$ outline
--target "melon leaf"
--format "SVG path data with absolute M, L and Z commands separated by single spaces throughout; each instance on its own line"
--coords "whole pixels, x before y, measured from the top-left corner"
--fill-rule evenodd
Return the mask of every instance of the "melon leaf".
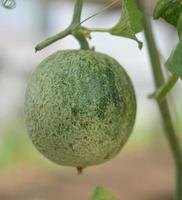
M 181 12 L 177 25 L 177 29 L 179 37 L 181 34 L 182 36 L 182 12 Z
M 171 73 L 174 75 L 182 78 L 182 34 L 179 42 L 176 48 L 169 58 L 166 63 L 166 65 Z
M 162 18 L 170 24 L 176 27 L 177 25 L 178 20 L 182 11 L 182 6 L 181 1 L 177 0 L 159 0 L 154 10 L 154 15 L 153 13 L 154 19 L 157 19 Z
M 141 32 L 143 28 L 142 23 L 142 14 L 140 10 L 138 8 L 135 1 L 133 0 L 123 0 L 122 7 L 122 11 L 121 16 L 119 21 L 115 26 L 111 28 L 109 32 L 113 35 L 125 37 L 132 39 L 138 42 L 139 47 L 141 50 L 142 46 L 142 42 L 137 39 L 136 34 L 136 33 Z
M 89 199 L 90 200 L 118 200 L 118 198 L 114 197 L 108 190 L 102 187 L 97 187 L 94 192 Z

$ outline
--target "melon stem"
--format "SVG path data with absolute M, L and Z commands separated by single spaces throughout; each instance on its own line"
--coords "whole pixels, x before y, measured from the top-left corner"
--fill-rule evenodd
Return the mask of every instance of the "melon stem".
M 81 50 L 82 49 L 90 49 L 89 46 L 87 39 L 86 40 L 87 34 L 84 33 L 84 30 L 82 26 L 81 25 L 81 16 L 83 5 L 83 0 L 75 0 L 75 5 L 73 17 L 71 24 L 64 30 L 57 34 L 50 37 L 49 37 L 40 43 L 35 47 L 35 51 L 37 52 L 60 40 L 70 35 L 74 36 L 75 39 L 79 42 Z

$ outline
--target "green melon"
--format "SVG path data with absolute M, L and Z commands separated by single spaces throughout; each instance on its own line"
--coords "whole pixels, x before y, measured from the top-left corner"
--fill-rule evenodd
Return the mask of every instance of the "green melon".
M 126 72 L 116 60 L 107 55 L 89 50 L 67 50 L 56 52 L 44 60 L 37 68 L 33 74 L 28 84 L 25 99 L 25 115 L 27 128 L 31 139 L 36 148 L 45 156 L 52 161 L 58 164 L 66 166 L 72 166 L 81 168 L 106 162 L 118 154 L 130 135 L 134 124 L 136 112 L 136 102 L 134 90 L 131 82 Z

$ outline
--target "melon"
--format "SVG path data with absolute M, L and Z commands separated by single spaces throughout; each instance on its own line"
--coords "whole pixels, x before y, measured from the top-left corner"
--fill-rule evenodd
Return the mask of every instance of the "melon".
M 136 113 L 136 101 L 134 89 L 130 79 L 126 72 L 123 68 L 116 60 L 109 56 L 101 53 L 90 50 L 66 50 L 62 51 L 58 51 L 48 57 L 39 64 L 28 83 L 25 98 L 25 119 L 29 135 L 37 150 L 50 160 L 58 164 L 65 166 L 72 166 L 81 169 L 85 167 L 100 164 L 106 162 L 118 154 L 130 135 L 133 129 Z

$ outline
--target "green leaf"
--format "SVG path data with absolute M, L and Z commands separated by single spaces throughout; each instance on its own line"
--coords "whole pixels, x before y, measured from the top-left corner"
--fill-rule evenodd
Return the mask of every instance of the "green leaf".
M 138 42 L 139 48 L 142 48 L 142 42 L 137 39 L 136 34 L 137 33 L 142 31 L 143 30 L 142 21 L 142 14 L 138 8 L 136 4 L 135 0 L 123 0 L 122 7 L 122 12 L 121 17 L 119 21 L 115 26 L 111 28 L 109 32 L 113 35 L 125 37 L 132 39 Z
M 111 193 L 104 188 L 102 187 L 97 187 L 94 192 L 89 199 L 90 200 L 118 200 L 118 198 L 114 197 Z
M 174 75 L 182 78 L 182 35 L 180 39 L 180 40 L 176 48 L 173 53 L 172 53 L 170 57 L 167 61 L 166 65 L 171 73 Z
M 182 12 L 181 12 L 177 25 L 177 29 L 179 37 L 182 33 Z
M 154 19 L 157 19 L 162 18 L 170 24 L 176 27 L 177 27 L 177 25 L 180 15 L 182 11 L 182 2 L 179 0 L 159 0 L 154 10 L 154 15 L 153 13 Z

